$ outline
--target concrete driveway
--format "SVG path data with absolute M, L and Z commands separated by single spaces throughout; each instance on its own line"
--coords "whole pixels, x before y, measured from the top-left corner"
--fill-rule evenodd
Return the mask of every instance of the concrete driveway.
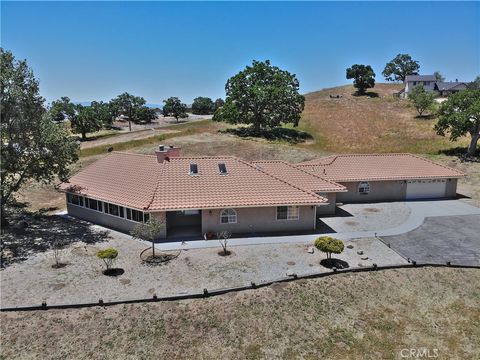
M 406 257 L 421 263 L 445 263 L 449 260 L 452 264 L 465 265 L 480 265 L 480 215 L 467 215 L 463 216 L 450 216 L 432 217 L 426 218 L 423 224 L 414 230 L 404 234 L 392 236 L 383 237 L 384 241 L 390 244 L 392 248 Z

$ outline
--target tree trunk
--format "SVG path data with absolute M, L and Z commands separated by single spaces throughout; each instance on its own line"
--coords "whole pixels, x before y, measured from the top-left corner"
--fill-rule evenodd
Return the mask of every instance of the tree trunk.
M 132 131 L 131 124 L 131 120 L 129 116 L 129 129 L 130 133 Z
M 155 246 L 153 238 L 152 240 L 152 255 L 154 259 L 155 257 Z
M 84 131 L 83 130 L 81 134 L 82 136 L 82 140 L 86 140 L 86 132 Z
M 480 137 L 480 134 L 478 133 L 473 135 L 467 152 L 467 156 L 474 156 L 474 155 L 476 151 L 478 141 Z

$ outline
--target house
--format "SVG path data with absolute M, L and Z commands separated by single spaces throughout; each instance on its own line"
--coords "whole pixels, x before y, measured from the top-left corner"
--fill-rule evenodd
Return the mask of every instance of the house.
M 423 86 L 425 90 L 430 92 L 435 90 L 435 83 L 437 80 L 435 75 L 407 75 L 404 82 L 405 87 L 403 93 L 404 97 L 408 97 L 411 91 L 417 86 Z
M 444 97 L 449 95 L 452 93 L 468 89 L 467 83 L 462 82 L 458 82 L 457 78 L 455 82 L 449 82 L 437 81 L 435 75 L 407 75 L 404 82 L 405 86 L 403 90 L 398 93 L 401 96 L 407 98 L 411 91 L 417 86 L 423 86 L 424 89 L 429 92 L 437 92 L 440 96 Z
M 463 177 L 463 173 L 447 166 L 441 165 L 416 155 L 410 154 L 349 154 L 347 155 L 333 155 L 297 164 L 298 168 L 308 171 L 340 184 L 346 187 L 347 192 L 338 192 L 336 198 L 337 202 L 362 202 L 385 201 L 398 201 L 420 199 L 451 198 L 456 196 L 457 182 L 458 178 Z
M 457 180 L 463 173 L 411 154 L 359 155 L 336 155 L 298 164 L 292 164 L 282 161 L 262 161 L 248 162 L 233 156 L 182 157 L 179 148 L 160 146 L 154 155 L 143 155 L 119 152 L 113 152 L 82 170 L 58 187 L 66 196 L 68 214 L 73 216 L 128 233 L 136 224 L 148 221 L 149 217 L 156 217 L 167 225 L 158 238 L 197 237 L 210 232 L 214 233 L 224 230 L 239 234 L 316 231 L 319 217 L 334 213 L 337 202 L 380 201 L 401 200 L 419 198 L 434 198 L 455 197 Z
M 449 96 L 450 94 L 464 90 L 468 89 L 467 83 L 462 82 L 458 82 L 458 80 L 454 81 L 456 82 L 437 82 L 436 81 L 434 90 L 436 91 L 443 97 Z

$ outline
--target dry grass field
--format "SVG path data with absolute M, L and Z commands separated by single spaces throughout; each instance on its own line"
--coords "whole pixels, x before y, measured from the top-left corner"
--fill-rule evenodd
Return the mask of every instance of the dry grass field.
M 364 153 L 369 152 L 410 152 L 422 154 L 433 153 L 459 146 L 466 146 L 468 140 L 462 139 L 454 145 L 446 138 L 436 135 L 433 129 L 437 119 L 417 118 L 415 109 L 410 106 L 407 100 L 395 98 L 392 94 L 402 89 L 402 84 L 378 84 L 368 92 L 369 96 L 353 96 L 354 88 L 350 85 L 327 89 L 307 94 L 305 107 L 300 124 L 300 128 L 314 136 L 315 142 L 305 146 L 332 152 Z M 341 98 L 330 98 L 330 95 L 341 95 Z
M 431 354 L 437 349 L 439 359 L 480 359 L 480 303 L 480 270 L 424 268 L 384 271 L 371 273 L 342 275 L 320 279 L 304 280 L 206 299 L 149 304 L 123 305 L 101 308 L 8 313 L 1 313 L 1 359 L 279 359 L 401 359 L 401 349 L 428 349 Z

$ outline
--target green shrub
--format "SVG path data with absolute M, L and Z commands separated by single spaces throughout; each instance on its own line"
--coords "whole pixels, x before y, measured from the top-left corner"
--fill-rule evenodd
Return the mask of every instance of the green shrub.
M 106 248 L 108 249 L 101 250 L 97 252 L 97 257 L 103 260 L 106 266 L 107 270 L 111 269 L 114 263 L 114 262 L 118 255 L 118 251 L 114 248 Z
M 338 254 L 342 253 L 344 249 L 344 245 L 342 241 L 338 239 L 327 236 L 324 236 L 317 238 L 314 243 L 314 246 L 319 250 L 327 254 L 327 258 L 330 259 L 332 253 Z

